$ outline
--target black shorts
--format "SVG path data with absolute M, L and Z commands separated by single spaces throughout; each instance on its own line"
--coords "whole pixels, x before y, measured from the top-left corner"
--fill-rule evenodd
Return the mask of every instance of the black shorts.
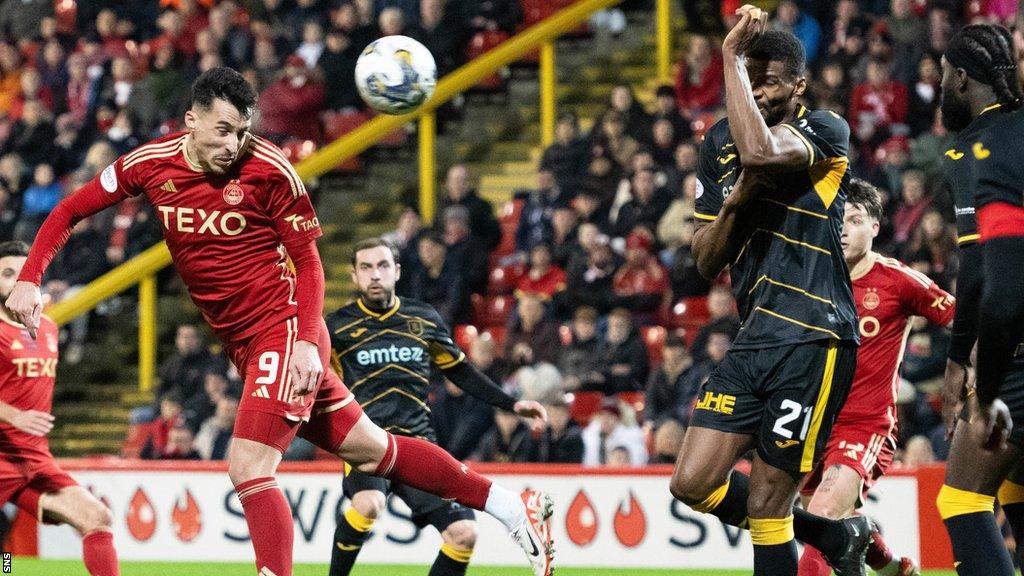
M 823 453 L 836 418 L 852 384 L 856 360 L 856 344 L 848 341 L 823 340 L 807 343 L 760 349 L 730 351 L 704 384 L 691 418 L 691 425 L 757 437 L 756 449 L 762 460 L 775 467 L 792 472 L 809 472 Z
M 475 513 L 473 509 L 465 507 L 453 501 L 447 501 L 435 495 L 401 484 L 392 485 L 389 480 L 363 473 L 346 465 L 346 473 L 343 483 L 343 492 L 350 500 L 358 492 L 370 490 L 381 492 L 386 495 L 394 494 L 403 500 L 409 507 L 412 513 L 412 521 L 420 528 L 430 525 L 434 526 L 439 532 L 443 532 L 449 525 L 461 520 L 475 520 Z

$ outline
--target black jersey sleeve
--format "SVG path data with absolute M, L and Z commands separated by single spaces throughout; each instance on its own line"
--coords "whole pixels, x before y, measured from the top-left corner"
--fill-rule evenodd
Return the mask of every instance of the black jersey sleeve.
M 979 306 L 984 282 L 983 265 L 983 253 L 981 245 L 974 242 L 961 247 L 961 261 L 960 274 L 957 281 L 956 308 L 948 352 L 948 358 L 960 364 L 967 364 L 973 347 L 977 338 Z
M 810 112 L 802 108 L 803 112 L 795 120 L 781 124 L 801 139 L 808 148 L 809 155 L 808 168 L 829 159 L 846 157 L 848 152 L 850 134 L 850 130 L 846 121 L 836 113 L 826 110 L 819 110 Z
M 448 326 L 435 310 L 430 309 L 426 319 L 433 325 L 424 330 L 425 339 L 428 343 L 428 352 L 433 363 L 442 370 L 447 370 L 465 361 L 465 354 L 455 343 Z
M 724 198 L 722 183 L 727 170 L 739 169 L 739 164 L 734 146 L 726 145 L 725 149 L 721 149 L 720 139 L 715 136 L 721 123 L 710 129 L 700 148 L 697 173 L 696 194 L 694 217 L 698 222 L 710 222 L 716 219 L 721 208 Z
M 1018 207 L 1024 205 L 1024 164 L 1021 160 L 1024 156 L 1024 113 L 1019 111 L 1011 114 L 1004 114 L 1000 123 L 972 144 L 971 151 L 977 163 L 975 190 L 976 206 L 978 210 L 991 203 L 1002 202 Z

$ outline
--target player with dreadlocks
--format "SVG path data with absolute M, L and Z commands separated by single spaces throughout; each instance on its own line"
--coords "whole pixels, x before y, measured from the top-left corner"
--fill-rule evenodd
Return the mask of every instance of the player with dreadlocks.
M 1011 33 L 999 26 L 973 25 L 962 28 L 951 40 L 943 59 L 942 101 L 943 123 L 958 135 L 945 155 L 946 171 L 953 190 L 962 260 L 957 289 L 957 308 L 947 366 L 944 414 L 952 440 L 945 481 L 936 502 L 952 541 L 958 575 L 1012 576 L 1015 571 L 992 512 L 997 494 L 1007 510 L 1015 535 L 1020 533 L 1024 485 L 1010 470 L 1020 460 L 1024 446 L 1024 426 L 1012 427 L 1012 419 L 1024 423 L 1024 357 L 1017 355 L 1024 326 L 1024 208 L 1021 189 L 1024 182 L 1024 114 Z M 977 385 L 972 387 L 970 356 L 977 341 Z M 966 421 L 957 427 L 957 417 Z

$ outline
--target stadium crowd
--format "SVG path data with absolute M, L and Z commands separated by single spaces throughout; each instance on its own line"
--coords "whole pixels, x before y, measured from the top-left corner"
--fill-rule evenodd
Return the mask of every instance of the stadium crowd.
M 606 110 L 596 118 L 558 117 L 555 142 L 543 152 L 534 189 L 520 191 L 500 215 L 474 191 L 473 176 L 462 163 L 448 168 L 433 228 L 423 223 L 415 207 L 406 208 L 388 238 L 398 249 L 403 271 L 398 293 L 436 306 L 475 365 L 517 394 L 547 403 L 550 429 L 536 437 L 517 419 L 474 399 L 449 383 L 437 382 L 431 409 L 441 444 L 459 458 L 511 462 L 563 462 L 631 466 L 673 460 L 701 384 L 727 350 L 740 325 L 725 275 L 710 283 L 698 275 L 691 249 L 699 138 L 724 111 L 721 38 L 739 1 L 681 2 L 691 28 L 682 40 L 674 84 L 657 87 L 651 107 L 643 106 L 628 83 L 612 88 Z M 200 72 L 221 64 L 238 68 L 260 90 L 260 132 L 281 144 L 292 137 L 319 143 L 332 137 L 333 118 L 361 107 L 351 74 L 360 49 L 377 36 L 402 33 L 420 39 L 437 57 L 442 75 L 462 62 L 476 33 L 513 33 L 524 14 L 516 0 L 163 0 L 156 2 L 0 0 L 0 239 L 32 240 L 39 225 L 58 200 L 139 143 L 178 129 L 189 97 L 185 88 Z M 1009 1 L 842 0 L 830 2 L 784 0 L 773 5 L 772 27 L 793 31 L 803 42 L 809 63 L 806 105 L 835 111 L 851 123 L 851 171 L 883 190 L 886 210 L 876 249 L 901 259 L 953 292 L 957 271 L 953 211 L 939 163 L 949 138 L 938 119 L 940 56 L 957 25 L 977 21 L 1010 23 L 1017 5 Z M 194 325 L 177 329 L 174 354 L 162 362 L 157 405 L 134 416 L 146 425 L 146 437 L 132 445 L 146 457 L 223 458 L 241 389 L 232 368 L 209 353 Z M 144 201 L 133 201 L 80 225 L 47 275 L 45 289 L 57 301 L 160 239 L 159 224 Z M 936 384 L 943 374 L 948 333 L 921 322 L 913 326 L 904 360 L 900 394 L 902 459 L 909 466 L 945 457 Z M 78 361 L 88 325 L 84 320 L 67 329 L 64 362 Z M 297 447 L 295 457 L 311 457 L 312 447 Z

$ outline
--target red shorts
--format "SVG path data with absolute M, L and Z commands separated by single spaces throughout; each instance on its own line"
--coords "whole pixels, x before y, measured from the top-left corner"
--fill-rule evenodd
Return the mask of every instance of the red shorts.
M 326 326 L 322 321 L 317 345 L 325 372 L 315 390 L 306 396 L 295 396 L 288 368 L 297 331 L 297 318 L 290 318 L 275 327 L 254 335 L 247 340 L 225 345 L 225 350 L 238 369 L 244 383 L 233 435 L 275 447 L 283 453 L 297 433 L 319 447 L 335 453 L 349 431 L 363 414 L 354 397 L 330 366 L 331 344 Z
M 813 495 L 821 481 L 824 470 L 833 465 L 840 464 L 855 470 L 862 479 L 862 488 L 858 506 L 862 504 L 867 492 L 886 471 L 892 463 L 896 445 L 894 428 L 887 417 L 873 422 L 856 422 L 848 423 L 837 421 L 833 427 L 824 455 L 813 470 L 808 475 L 801 489 L 801 494 L 807 496 Z
M 76 481 L 57 465 L 52 456 L 31 456 L 16 461 L 10 456 L 0 460 L 0 502 L 12 502 L 43 523 L 42 510 L 39 506 L 40 497 L 45 494 L 56 492 L 64 488 L 79 485 Z

